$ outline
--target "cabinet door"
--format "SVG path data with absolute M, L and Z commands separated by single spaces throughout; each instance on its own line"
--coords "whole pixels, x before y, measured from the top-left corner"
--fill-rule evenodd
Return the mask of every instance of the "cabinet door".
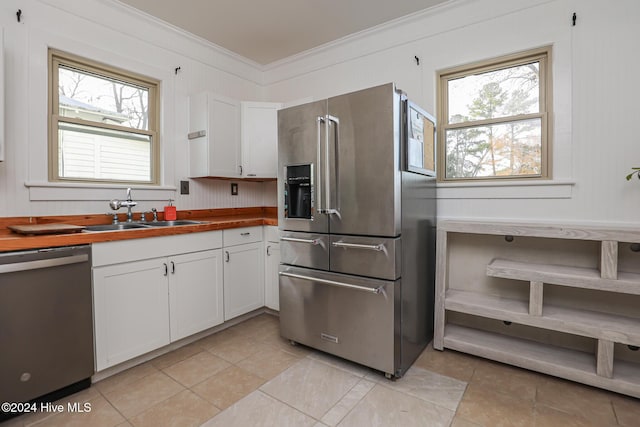
M 279 311 L 279 279 L 278 275 L 280 259 L 280 252 L 279 243 L 267 242 L 265 250 L 265 306 L 274 310 Z
M 241 177 L 240 160 L 240 106 L 238 101 L 216 95 L 210 95 L 209 100 L 210 144 L 209 158 L 210 170 L 210 176 L 234 177 Z
M 224 248 L 224 317 L 225 321 L 264 306 L 264 272 L 263 243 L 259 242 Z
M 241 109 L 241 162 L 243 169 L 243 176 L 262 178 L 277 178 L 277 111 L 282 105 L 278 103 L 252 102 L 241 102 Z
M 169 343 L 168 281 L 165 275 L 165 259 L 153 259 L 143 261 L 93 268 L 93 286 L 96 358 L 96 370 L 99 371 L 163 346 Z
M 171 341 L 175 341 L 219 324 L 223 322 L 223 295 L 222 250 L 218 249 L 176 256 L 169 258 L 169 298 L 171 334 Z
M 189 125 L 189 143 L 190 177 L 212 176 L 227 177 L 241 177 L 240 160 L 240 103 L 235 100 L 211 93 L 202 93 L 190 96 Z M 192 135 L 200 131 L 204 131 L 202 136 Z

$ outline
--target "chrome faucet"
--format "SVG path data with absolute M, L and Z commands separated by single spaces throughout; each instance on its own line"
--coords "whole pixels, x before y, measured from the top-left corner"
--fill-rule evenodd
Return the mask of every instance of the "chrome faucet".
M 133 222 L 132 207 L 137 206 L 137 202 L 133 201 L 132 199 L 131 192 L 131 188 L 127 188 L 127 199 L 124 201 L 120 202 L 120 206 L 127 207 L 127 222 Z
M 111 200 L 109 204 L 112 210 L 117 210 L 121 207 L 127 207 L 127 222 L 132 222 L 133 220 L 132 207 L 137 205 L 136 201 L 132 200 L 131 192 L 131 188 L 127 188 L 127 200 L 123 201 L 116 199 Z M 114 219 L 113 224 L 117 223 L 117 218 L 116 214 L 111 214 L 114 215 Z

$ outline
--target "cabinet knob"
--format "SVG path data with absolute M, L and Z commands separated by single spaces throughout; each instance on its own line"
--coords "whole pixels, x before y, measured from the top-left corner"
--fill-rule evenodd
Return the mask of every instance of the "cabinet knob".
M 164 269 L 164 276 L 167 276 L 168 274 L 168 265 L 165 263 L 163 263 Z
M 171 261 L 171 273 L 174 274 L 175 274 L 175 265 L 174 261 Z
M 266 251 L 266 255 L 268 256 L 272 255 L 270 253 L 270 250 L 271 246 L 269 246 L 271 245 L 267 246 Z
M 225 251 L 225 262 L 229 262 L 230 260 L 230 255 L 228 251 Z

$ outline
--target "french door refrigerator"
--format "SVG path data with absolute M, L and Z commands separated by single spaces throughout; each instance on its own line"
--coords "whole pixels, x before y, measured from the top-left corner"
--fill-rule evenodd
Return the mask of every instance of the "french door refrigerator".
M 389 378 L 402 376 L 431 339 L 433 330 L 434 281 L 436 213 L 434 149 L 435 122 L 432 117 L 410 101 L 392 83 L 281 110 L 278 114 L 278 206 L 281 241 L 281 265 L 279 270 L 280 330 L 283 338 L 321 350 L 381 371 Z

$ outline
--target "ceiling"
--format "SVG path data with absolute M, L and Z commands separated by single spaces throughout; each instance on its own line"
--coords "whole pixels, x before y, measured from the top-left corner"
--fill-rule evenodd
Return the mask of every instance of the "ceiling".
M 434 6 L 450 0 L 325 0 L 321 1 L 301 0 L 118 0 L 124 3 L 260 64 L 268 64 L 372 27 Z

